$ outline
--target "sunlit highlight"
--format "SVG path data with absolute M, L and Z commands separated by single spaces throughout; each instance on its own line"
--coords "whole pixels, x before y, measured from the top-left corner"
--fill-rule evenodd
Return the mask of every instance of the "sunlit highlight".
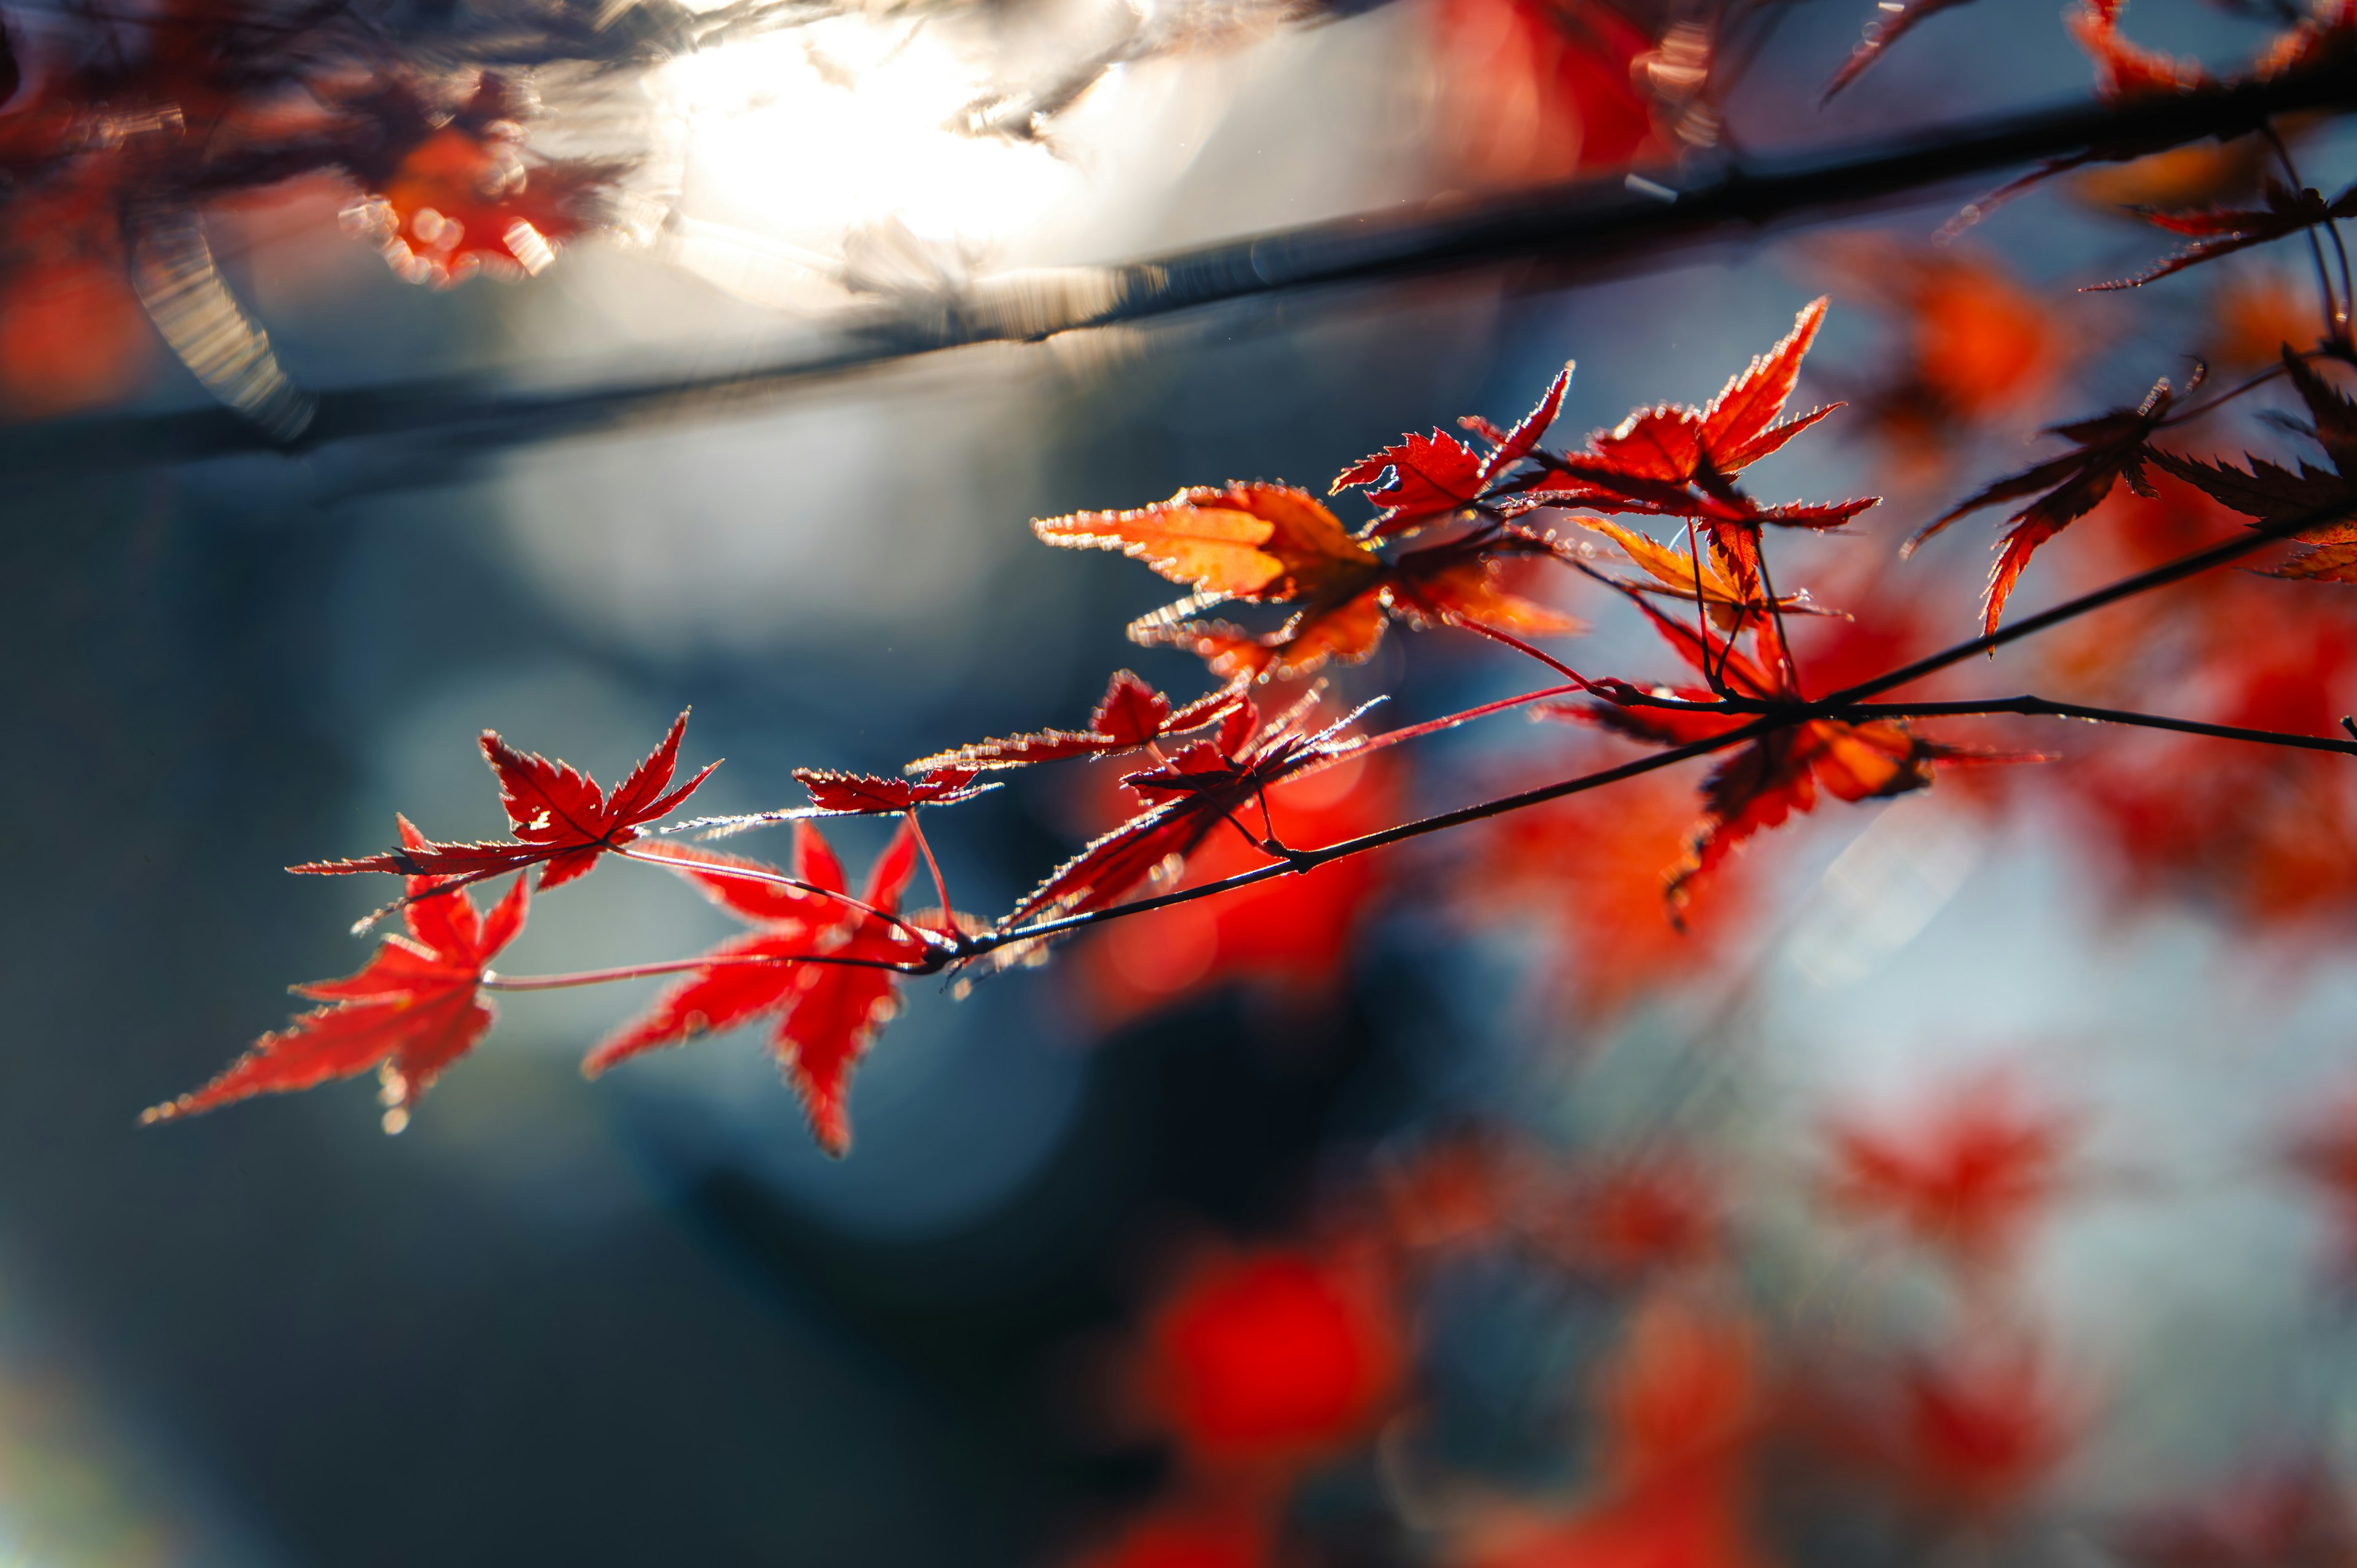
M 736 42 L 683 58 L 663 70 L 656 88 L 662 103 L 681 121 L 687 143 L 682 209 L 690 215 L 685 263 L 708 275 L 727 266 L 718 237 L 737 230 L 737 266 L 754 254 L 813 281 L 876 287 L 875 271 L 908 288 L 952 282 L 1080 187 L 1080 172 L 1042 142 L 969 130 L 995 97 L 990 75 L 935 29 L 847 15 L 793 30 Z M 881 259 L 861 256 L 863 230 L 867 247 L 888 252 Z M 1099 82 L 1093 92 L 1119 92 L 1118 80 Z

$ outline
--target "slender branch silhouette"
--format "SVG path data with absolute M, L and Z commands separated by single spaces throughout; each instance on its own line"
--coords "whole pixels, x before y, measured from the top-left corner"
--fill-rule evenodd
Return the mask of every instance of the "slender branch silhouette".
M 2357 110 L 2357 72 L 2325 68 L 2275 79 L 2065 107 L 1877 138 L 1872 146 L 1767 157 L 1648 180 L 1673 199 L 1635 192 L 1618 177 L 1571 182 L 1434 211 L 1364 215 L 1112 266 L 983 282 L 950 299 L 850 313 L 835 343 L 747 371 L 615 380 L 563 389 L 526 391 L 483 377 L 444 378 L 320 392 L 316 415 L 297 438 L 280 441 L 227 408 L 87 417 L 0 427 L 0 461 L 13 476 L 101 470 L 268 452 L 298 453 L 351 442 L 432 437 L 447 450 L 484 452 L 637 423 L 704 417 L 958 347 L 1039 341 L 1071 331 L 1153 321 L 1211 306 L 1378 285 L 1458 271 L 1537 262 L 1551 284 L 1613 274 L 1681 247 L 1751 239 L 1779 221 L 1820 220 L 1933 196 L 1959 181 L 2067 155 L 2100 162 L 2259 131 L 2281 113 Z

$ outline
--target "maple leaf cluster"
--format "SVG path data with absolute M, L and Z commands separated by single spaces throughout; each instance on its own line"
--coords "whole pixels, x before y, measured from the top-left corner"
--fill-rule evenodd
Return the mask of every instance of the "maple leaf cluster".
M 1542 447 L 1571 382 L 1568 366 L 1512 428 L 1464 420 L 1480 450 L 1445 432 L 1409 435 L 1342 469 L 1331 490 L 1363 489 L 1379 510 L 1355 532 L 1304 490 L 1265 483 L 1190 489 L 1155 507 L 1043 519 L 1035 530 L 1048 543 L 1120 550 L 1195 594 L 1132 627 L 1137 641 L 1189 646 L 1224 684 L 1178 703 L 1126 671 L 1115 672 L 1086 725 L 977 741 L 917 759 L 900 778 L 798 769 L 810 806 L 664 825 L 710 837 L 791 821 L 798 839 L 791 870 L 649 838 L 713 770 L 674 782 L 687 715 L 610 791 L 578 769 L 482 736 L 512 837 L 468 843 L 404 836 L 385 853 L 292 868 L 311 875 L 391 874 L 409 878 L 403 908 L 417 941 L 418 911 L 462 900 L 469 886 L 511 874 L 546 893 L 580 879 L 608 857 L 654 865 L 680 875 L 755 929 L 694 960 L 554 981 L 507 980 L 486 969 L 492 950 L 453 954 L 434 1004 L 472 1008 L 430 1068 L 407 1074 L 420 1088 L 489 1027 L 479 991 L 668 972 L 687 976 L 588 1057 L 588 1072 L 701 1034 L 760 1022 L 826 1148 L 847 1148 L 849 1072 L 891 1010 L 902 976 L 1019 958 L 1177 876 L 1217 834 L 1224 851 L 1199 866 L 1194 893 L 1308 872 L 1299 887 L 1249 896 L 1196 940 L 1214 945 L 1195 978 L 1316 958 L 1330 972 L 1370 882 L 1358 869 L 1330 871 L 1282 839 L 1270 797 L 1476 714 L 1359 736 L 1358 713 L 1322 716 L 1319 687 L 1278 712 L 1265 712 L 1253 687 L 1368 657 L 1391 623 L 1472 629 L 1568 671 L 1524 639 L 1576 634 L 1579 621 L 1500 585 L 1511 562 L 1563 562 L 1619 590 L 1706 682 L 1662 708 L 1652 689 L 1575 677 L 1568 688 L 1597 694 L 1584 715 L 1627 736 L 1670 746 L 1725 736 L 1745 742 L 1704 784 L 1704 819 L 1668 886 L 1675 901 L 1749 835 L 1813 808 L 1820 787 L 1846 800 L 1918 789 L 1953 751 L 1892 720 L 1760 724 L 1717 695 L 1770 709 L 1801 700 L 1782 618 L 1811 610 L 1804 596 L 1775 596 L 1760 550 L 1762 527 L 1838 528 L 1872 502 L 1759 506 L 1731 478 L 1826 414 L 1782 415 L 1825 305 L 1817 301 L 1783 341 L 1736 376 L 1706 408 L 1647 408 L 1570 454 Z M 933 866 L 938 908 L 904 916 L 899 907 L 919 857 L 932 865 L 918 813 L 974 800 L 1011 769 L 1113 758 L 1118 767 L 1124 819 L 1055 869 L 996 924 L 957 916 Z M 348 1075 L 411 1051 L 408 1021 L 339 1010 L 257 1046 L 257 1057 L 178 1110 Z M 1623 581 L 1523 520 L 1574 507 L 1684 521 L 1686 552 L 1598 517 L 1589 523 L 1645 575 Z M 897 816 L 902 828 L 856 896 L 813 818 Z M 1283 625 L 1262 633 L 1186 618 L 1222 601 L 1291 608 Z M 372 1006 L 424 1001 L 377 973 L 367 970 Z M 1326 939 L 1306 949 L 1296 935 L 1317 897 Z M 1654 607 L 1692 597 L 1701 619 L 1691 628 Z M 1343 819 L 1313 814 L 1287 827 L 1332 832 Z
M 2039 549 L 2121 489 L 2151 499 L 2158 473 L 2255 520 L 2252 540 L 2150 568 L 2111 594 L 2120 598 L 2286 539 L 2297 551 L 2273 575 L 2316 583 L 2355 581 L 2357 408 L 2323 367 L 2357 357 L 2341 339 L 2282 351 L 2278 370 L 2198 406 L 2165 380 L 2140 403 L 2053 427 L 2073 449 L 1983 487 L 1918 532 L 1918 544 L 1976 509 L 2013 502 L 1976 639 L 1903 662 L 1919 628 L 1882 585 L 1860 616 L 1776 585 L 1771 539 L 1847 532 L 1878 499 L 1760 501 L 1747 476 L 1841 405 L 1790 411 L 1829 302 L 1818 298 L 1703 405 L 1652 404 L 1568 447 L 1547 445 L 1574 375 L 1567 364 L 1519 421 L 1407 434 L 1342 467 L 1326 494 L 1361 493 L 1372 514 L 1354 528 L 1309 490 L 1265 480 L 1188 488 L 1155 505 L 1046 517 L 1032 526 L 1044 543 L 1119 552 L 1189 593 L 1130 624 L 1132 640 L 1199 657 L 1211 687 L 1178 701 L 1128 671 L 1115 671 L 1086 725 L 970 741 L 914 760 L 897 777 L 797 768 L 810 803 L 731 817 L 672 818 L 712 770 L 675 782 L 686 716 L 610 791 L 574 768 L 482 737 L 512 836 L 470 843 L 424 839 L 404 822 L 398 848 L 292 870 L 403 875 L 408 928 L 353 980 L 305 989 L 325 1002 L 167 1114 L 382 1068 L 396 1112 L 490 1027 L 486 993 L 673 974 L 673 986 L 588 1056 L 592 1075 L 652 1048 L 743 1026 L 762 1026 L 823 1147 L 847 1150 L 852 1069 L 893 1013 L 905 978 L 949 972 L 961 985 L 1118 920 L 1082 963 L 1110 1017 L 1238 977 L 1335 976 L 1363 908 L 1390 882 L 1361 857 L 1406 838 L 1495 819 L 1475 881 L 1487 903 L 1542 903 L 1582 950 L 1580 1005 L 1599 1016 L 1714 950 L 1683 931 L 1696 897 L 1748 843 L 1833 800 L 1855 804 L 1921 791 L 1953 766 L 2031 758 L 1927 734 L 1919 721 L 1943 714 L 2090 717 L 2179 735 L 2348 751 L 2306 710 L 2201 722 L 2031 698 L 1875 701 L 2016 634 L 2072 618 L 2102 596 L 2003 629 L 2003 611 Z M 510 875 L 552 892 L 610 858 L 663 868 L 752 928 L 703 955 L 575 975 L 502 977 L 487 967 L 523 919 L 520 892 L 479 927 L 458 916 L 472 885 Z M 1021 769 L 1100 762 L 1106 826 L 994 921 L 956 912 L 920 818 L 978 799 Z M 1571 722 L 1637 755 L 1476 805 L 1398 822 L 1397 747 L 1515 710 Z M 1547 672 L 1535 690 L 1369 734 L 1370 704 L 1331 712 L 1321 673 L 1368 660 L 1394 627 L 1467 631 Z M 2159 444 L 2164 434 L 2280 378 L 2307 410 L 2290 427 L 2334 465 L 2214 462 Z M 1540 645 L 1586 632 L 1584 621 L 1527 590 L 1546 572 L 1633 615 L 1683 669 L 1672 680 L 1583 673 Z M 898 831 L 857 891 L 815 823 L 845 816 L 896 819 Z M 2224 217 L 2203 232 L 2254 245 L 2336 220 L 2337 205 L 2282 197 L 2272 218 Z M 683 843 L 791 822 L 796 842 L 791 868 Z M 1661 770 L 1707 761 L 1692 806 Z M 1222 606 L 1275 615 L 1257 627 L 1205 616 Z M 902 908 L 920 861 L 936 902 Z M 1577 798 L 1623 782 L 1634 787 L 1620 805 Z M 1986 1223 L 1957 1221 L 1982 1250 L 1999 1246 Z M 1795 621 L 1846 628 L 1795 644 Z
M 1827 306 L 1821 298 L 1703 406 L 1655 404 L 1562 451 L 1544 445 L 1571 383 L 1568 365 L 1512 428 L 1468 416 L 1467 434 L 1410 434 L 1343 467 L 1329 491 L 1363 490 L 1375 514 L 1355 531 L 1308 491 L 1270 482 L 1194 488 L 1139 510 L 1070 513 L 1034 524 L 1047 543 L 1119 551 L 1193 594 L 1132 624 L 1134 640 L 1190 649 L 1220 684 L 1186 703 L 1118 671 L 1085 725 L 970 742 L 916 760 L 898 778 L 798 769 L 811 805 L 664 823 L 712 771 L 674 782 L 686 717 L 611 791 L 571 767 L 482 737 L 513 836 L 478 843 L 433 842 L 404 824 L 401 846 L 375 855 L 295 866 L 302 874 L 398 874 L 410 929 L 354 980 L 308 993 L 335 1004 L 274 1036 L 175 1113 L 382 1066 L 401 1083 L 397 1110 L 490 1026 L 482 993 L 673 972 L 685 977 L 589 1057 L 589 1072 L 703 1033 L 760 1023 L 826 1148 L 848 1148 L 850 1071 L 892 1011 L 902 977 L 1041 957 L 1064 936 L 1135 910 L 1231 896 L 1211 926 L 1177 924 L 1155 955 L 1198 954 L 1146 993 L 1168 995 L 1225 976 L 1307 965 L 1330 973 L 1374 878 L 1328 867 L 1393 839 L 1526 807 L 1690 758 L 1713 757 L 1682 850 L 1652 871 L 1632 871 L 1620 817 L 1560 819 L 1609 824 L 1566 842 L 1520 833 L 1492 842 L 1555 853 L 1493 878 L 1499 888 L 1556 889 L 1574 928 L 1611 941 L 1650 885 L 1672 927 L 1738 848 L 1831 798 L 1853 803 L 1913 792 L 1954 764 L 2015 758 L 1921 733 L 1905 706 L 1852 700 L 1908 676 L 1823 663 L 1850 683 L 1812 698 L 1788 622 L 1827 613 L 1804 592 L 1779 593 L 1765 548 L 1770 530 L 1842 531 L 1876 501 L 1760 503 L 1738 478 L 1834 412 L 1786 413 Z M 2278 576 L 2349 581 L 2348 510 L 2357 408 L 2300 353 L 2286 349 L 2281 371 L 2310 414 L 2298 428 L 2337 467 L 2218 465 L 2155 446 L 2177 401 L 2166 381 L 2138 406 L 2057 427 L 2076 449 L 1986 487 L 1928 525 L 1918 542 L 1976 507 L 2029 498 L 2004 541 L 1983 623 L 1989 636 L 2033 552 L 2124 484 L 2148 496 L 2147 465 L 2179 477 L 2301 546 Z M 647 863 L 676 874 L 754 929 L 697 958 L 580 976 L 505 980 L 485 967 L 522 920 L 521 898 L 500 904 L 490 947 L 420 910 L 466 908 L 465 888 L 494 877 L 534 875 L 543 893 L 578 880 L 607 857 Z M 1297 819 L 1278 800 L 1342 766 L 1359 775 L 1399 745 L 1515 707 L 1567 719 L 1645 749 L 1639 761 L 1397 830 L 1371 816 Z M 919 816 L 976 799 L 1016 768 L 1112 760 L 1120 818 L 991 923 L 954 912 Z M 1533 660 L 1559 680 L 1523 695 L 1374 735 L 1355 733 L 1365 709 L 1324 715 L 1322 683 L 1274 712 L 1254 691 L 1366 659 L 1394 623 L 1470 631 Z M 1620 600 L 1685 669 L 1680 682 L 1584 675 L 1531 641 L 1577 635 L 1584 624 L 1501 583 L 1515 564 L 1558 566 Z M 856 895 L 814 819 L 896 817 L 901 828 Z M 797 834 L 791 869 L 650 837 L 658 831 L 718 836 L 785 822 Z M 1590 983 L 1597 1002 L 1628 994 L 1684 959 L 1674 940 L 1623 946 L 1620 977 Z M 1286 611 L 1271 630 L 1194 618 L 1226 602 Z M 920 858 L 932 875 L 938 907 L 903 915 L 900 904 Z M 1577 543 L 1534 522 L 1563 516 L 1590 537 Z M 1668 539 L 1612 519 L 1674 521 Z

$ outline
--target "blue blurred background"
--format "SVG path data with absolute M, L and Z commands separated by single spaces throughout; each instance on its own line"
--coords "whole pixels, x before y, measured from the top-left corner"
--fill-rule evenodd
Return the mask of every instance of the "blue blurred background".
M 1116 666 L 1191 695 L 1194 661 L 1121 639 L 1166 587 L 1119 558 L 1043 552 L 1026 520 L 1238 477 L 1311 485 L 1402 429 L 1520 411 L 1564 359 L 1578 359 L 1563 437 L 1661 398 L 1702 400 L 1831 282 L 1825 370 L 1865 367 L 1886 328 L 1827 260 L 1824 232 L 1562 292 L 1496 275 L 1254 307 L 845 379 L 732 412 L 487 452 L 410 440 L 12 483 L 5 507 L 8 870 L 0 1089 L 0 1557 L 33 1564 L 1033 1563 L 1157 1485 L 1155 1447 L 1098 1442 L 1068 1398 L 1074 1350 L 1127 1321 L 1168 1237 L 1271 1232 L 1330 1174 L 1418 1127 L 1498 1117 L 1570 1137 L 1638 1132 L 1687 1113 L 1697 1076 L 1737 1110 L 1729 1137 L 1774 1159 L 1824 1108 L 2031 1056 L 2058 1095 L 2103 1109 L 2096 1160 L 2173 1201 L 2094 1205 L 2040 1247 L 2038 1299 L 2149 1420 L 2075 1483 L 2100 1499 L 2220 1462 L 2287 1420 L 2349 1427 L 2339 1324 L 2309 1291 L 2322 1241 L 2313 1216 L 2236 1164 L 2240 1138 L 2340 1080 L 2357 975 L 2337 956 L 2253 957 L 2217 909 L 2111 898 L 2064 817 L 2030 807 L 1997 818 L 1930 796 L 1829 818 L 1774 864 L 1739 999 L 1676 987 L 1608 1029 L 1559 1015 L 1543 997 L 1546 947 L 1402 897 L 1367 928 L 1330 1006 L 1217 988 L 1104 1030 L 1056 969 L 1006 976 L 959 1003 L 921 983 L 856 1079 L 852 1157 L 823 1158 L 756 1039 L 712 1039 L 584 1085 L 577 1058 L 653 985 L 506 998 L 498 1031 L 389 1140 L 361 1083 L 141 1131 L 136 1111 L 199 1082 L 285 1013 L 287 982 L 349 972 L 364 950 L 344 931 L 381 890 L 286 878 L 283 865 L 380 847 L 397 809 L 445 839 L 502 830 L 472 737 L 484 727 L 611 779 L 690 703 L 687 759 L 728 758 L 698 804 L 735 811 L 790 803 L 794 766 L 884 770 L 945 744 L 1081 718 Z M 1042 186 L 991 254 L 1027 266 L 1100 260 L 1446 193 L 1420 13 L 1403 3 L 1176 64 L 1067 148 L 999 147 Z M 226 262 L 298 380 L 338 386 L 468 368 L 560 381 L 586 365 L 723 368 L 827 328 L 800 304 L 722 293 L 679 251 L 579 247 L 528 285 L 410 289 L 344 239 L 248 218 Z M 1933 24 L 1822 117 L 1807 105 L 1862 19 L 1826 3 L 1793 9 L 1734 116 L 1760 143 L 1799 147 L 2081 95 L 2086 73 L 2044 0 L 1988 0 Z M 544 902 L 504 968 L 584 969 L 698 952 L 728 922 L 652 870 L 619 864 Z M 1085 831 L 1070 792 L 1031 778 L 934 822 L 962 905 L 1003 909 Z M 834 156 L 773 127 L 742 147 L 688 126 L 686 209 L 818 245 L 888 212 L 798 207 L 791 169 Z M 2138 265 L 2152 241 L 2051 191 L 1994 217 L 1974 239 L 2037 285 L 2068 285 Z M 1337 685 L 1415 718 L 1523 681 L 1493 649 L 1436 633 L 1403 636 Z M 1966 467 L 2001 472 L 2030 423 L 2136 393 L 2176 347 L 2126 306 L 2073 317 L 2102 346 Z M 1448 749 L 1415 797 L 1440 805 L 1557 755 L 1559 736 L 1516 723 Z M 1847 494 L 1889 483 L 1869 446 L 1830 438 L 1780 461 L 1766 493 Z M 1854 542 L 1801 551 L 1839 574 L 1929 516 L 1932 483 Z M 2240 48 L 2246 24 L 2155 8 L 2152 38 L 2184 50 Z M 1968 625 L 1978 542 L 1935 560 L 1943 627 Z M 1925 236 L 1967 191 L 1849 228 Z M 1446 843 L 1389 873 L 1411 891 L 1446 881 Z M 139 407 L 190 405 L 202 393 L 159 368 Z M 1641 648 L 1624 625 L 1582 648 L 1597 664 Z M 882 841 L 857 823 L 835 835 L 856 868 Z

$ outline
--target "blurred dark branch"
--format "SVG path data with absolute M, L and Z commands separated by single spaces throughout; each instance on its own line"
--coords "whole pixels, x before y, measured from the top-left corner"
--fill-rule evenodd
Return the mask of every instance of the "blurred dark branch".
M 2054 158 L 2123 159 L 2200 140 L 2249 134 L 2281 113 L 2357 108 L 2357 72 L 2321 70 L 2287 79 L 2050 111 L 1894 138 L 1873 152 L 1835 151 L 1724 166 L 1641 192 L 1614 178 L 1404 212 L 1372 214 L 1120 265 L 1002 277 L 853 316 L 838 341 L 805 355 L 751 369 L 531 390 L 479 376 L 327 391 L 300 440 L 280 443 L 226 409 L 89 417 L 0 428 L 0 464 L 17 476 L 313 449 L 351 441 L 425 437 L 457 449 L 510 446 L 640 422 L 704 416 L 920 356 L 981 343 L 1040 341 L 1061 333 L 1149 321 L 1215 305 L 1517 263 L 1537 263 L 1550 283 L 1609 275 L 1684 247 L 1746 239 L 1781 222 L 1818 220 L 1934 194 L 1958 181 Z

